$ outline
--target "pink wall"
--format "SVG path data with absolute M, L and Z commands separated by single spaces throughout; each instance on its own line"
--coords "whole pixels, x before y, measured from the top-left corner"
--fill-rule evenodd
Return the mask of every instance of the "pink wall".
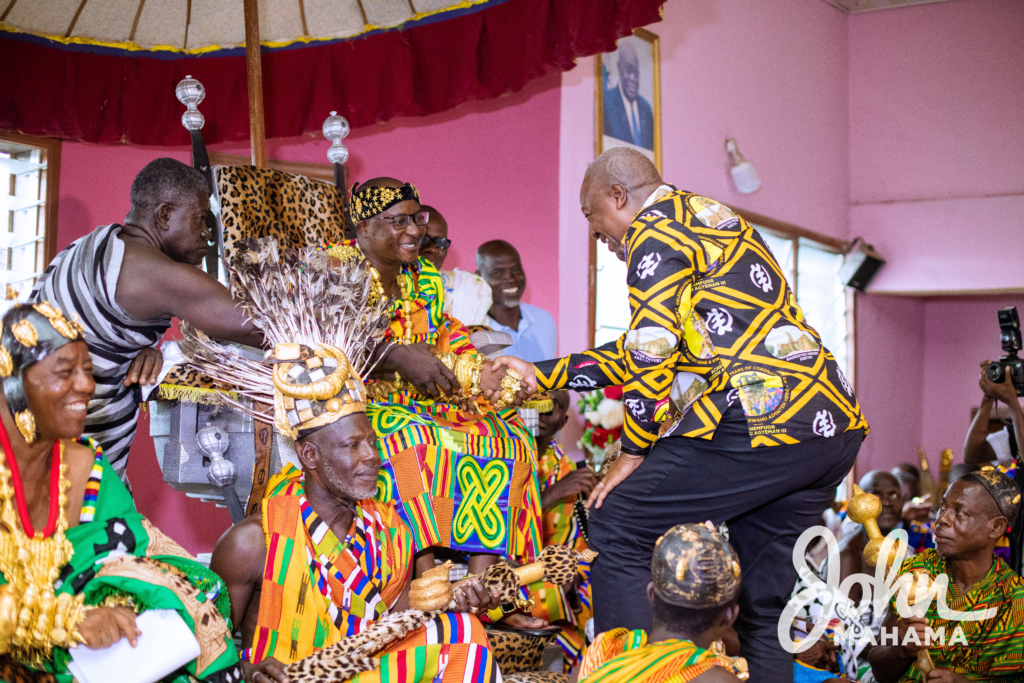
M 938 468 L 940 450 L 947 448 L 953 449 L 954 463 L 962 461 L 962 445 L 970 423 L 971 408 L 979 405 L 981 396 L 978 384 L 981 360 L 997 360 L 1002 355 L 996 311 L 1007 306 L 1015 306 L 1024 314 L 1024 296 L 918 297 L 878 295 L 859 295 L 857 301 L 857 393 L 871 426 L 871 432 L 862 447 L 857 466 L 860 473 L 877 468 L 888 469 L 901 462 L 917 462 L 917 447 L 923 446 L 932 468 Z
M 996 310 L 1008 306 L 1017 306 L 1019 313 L 1024 313 L 1024 295 L 1004 297 L 996 296 L 935 298 L 925 301 L 925 349 L 923 364 L 921 442 L 933 464 L 937 464 L 939 452 L 946 447 L 953 450 L 955 463 L 962 461 L 962 446 L 970 421 L 970 409 L 979 405 L 981 397 L 978 381 L 981 360 L 997 360 L 1002 354 Z
M 862 445 L 856 466 L 859 474 L 878 468 L 890 468 L 899 462 L 916 459 L 922 423 L 922 397 L 925 337 L 925 302 L 917 298 L 857 295 L 856 307 L 857 342 L 856 349 L 856 392 L 871 430 Z
M 529 277 L 525 300 L 559 315 L 559 249 L 557 237 L 560 101 L 559 75 L 533 82 L 523 92 L 489 101 L 469 103 L 447 113 L 419 119 L 392 122 L 356 131 L 345 141 L 351 151 L 350 174 L 355 181 L 390 174 L 418 185 L 424 201 L 435 205 L 447 218 L 454 243 L 446 266 L 473 270 L 476 247 L 485 240 L 500 237 L 512 242 L 520 251 Z M 58 244 L 59 249 L 101 224 L 122 221 L 128 210 L 130 184 L 138 170 L 157 156 L 172 156 L 188 163 L 190 150 L 99 146 L 67 143 L 63 146 Z M 148 429 L 148 416 L 143 416 L 128 468 L 140 510 L 192 552 L 208 552 L 230 522 L 227 512 L 185 497 L 162 483 Z M 328 143 L 320 137 L 268 141 L 268 158 L 325 163 Z M 248 148 L 225 146 L 222 151 L 248 154 Z
M 683 3 L 667 3 L 663 22 L 650 28 L 661 37 L 664 178 L 681 188 L 700 192 L 725 203 L 745 208 L 843 239 L 847 233 L 848 161 L 847 17 L 819 0 L 774 0 L 770 3 L 745 0 L 695 0 Z M 755 195 L 740 195 L 732 186 L 724 144 L 727 137 L 735 137 L 743 154 L 756 165 L 764 185 Z
M 872 291 L 973 291 L 1024 287 L 1024 276 L 1016 266 L 1024 256 L 1024 243 L 1019 238 L 1024 211 L 1024 165 L 1019 157 L 1024 123 L 1024 5 L 1017 0 L 973 0 L 969 2 L 946 2 L 849 17 L 850 151 L 850 236 L 862 235 L 891 261 L 873 284 Z M 979 248 L 962 257 L 965 232 Z M 959 254 L 953 268 L 951 254 Z

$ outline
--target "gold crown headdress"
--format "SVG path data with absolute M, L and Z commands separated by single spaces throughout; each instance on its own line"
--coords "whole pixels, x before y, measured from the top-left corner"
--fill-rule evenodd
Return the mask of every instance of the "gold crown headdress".
M 366 392 L 361 378 L 372 370 L 374 350 L 384 337 L 390 319 L 387 299 L 368 304 L 371 288 L 369 268 L 363 261 L 351 261 L 332 266 L 327 255 L 312 248 L 290 249 L 281 254 L 275 238 L 266 238 L 246 243 L 243 250 L 227 266 L 230 290 L 258 329 L 262 330 L 270 349 L 262 361 L 247 356 L 237 348 L 220 345 L 185 323 L 181 327 L 184 337 L 179 346 L 189 366 L 214 379 L 221 389 L 220 401 L 260 421 L 270 421 L 272 416 L 260 411 L 256 405 L 273 406 L 273 425 L 292 440 L 332 423 L 345 416 L 366 410 Z M 254 406 L 228 397 L 227 390 L 253 402 Z

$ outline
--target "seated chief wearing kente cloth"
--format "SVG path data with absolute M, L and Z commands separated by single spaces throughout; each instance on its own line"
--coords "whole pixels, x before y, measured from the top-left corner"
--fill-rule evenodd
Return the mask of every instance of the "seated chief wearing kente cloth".
M 993 550 L 1020 508 L 1022 492 L 1012 478 L 990 466 L 968 474 L 951 484 L 944 496 L 935 521 L 935 546 L 904 560 L 898 581 L 909 581 L 911 575 L 922 599 L 913 601 L 915 606 L 929 600 L 923 616 L 900 617 L 897 607 L 898 594 L 894 595 L 882 626 L 882 634 L 898 632 L 898 645 L 882 643 L 867 655 L 877 683 L 911 682 L 960 683 L 967 681 L 997 681 L 1007 683 L 1024 681 L 1024 582 Z M 949 609 L 964 612 L 990 611 L 983 620 L 962 620 L 938 607 L 940 598 Z M 934 578 L 949 577 L 945 596 L 924 597 Z M 927 650 L 934 669 L 925 676 L 919 668 L 918 651 Z M 940 629 L 945 637 L 936 642 Z
M 435 266 L 418 255 L 428 216 L 421 209 L 416 188 L 387 177 L 366 182 L 353 193 L 350 208 L 358 239 L 324 247 L 328 254 L 342 261 L 365 261 L 370 267 L 375 297 L 393 298 L 388 337 L 392 344 L 369 385 L 367 414 L 379 438 L 378 448 L 383 460 L 377 500 L 393 503 L 412 532 L 417 552 L 439 545 L 472 554 L 469 571 L 476 574 L 502 554 L 530 563 L 539 551 L 539 499 L 533 438 L 511 404 L 520 385 L 503 367 L 495 371 L 470 343 L 468 331 L 459 321 L 444 313 L 444 284 Z M 503 388 L 504 398 L 493 406 L 477 398 L 483 390 Z M 430 556 L 418 567 L 434 567 Z
M 224 578 L 231 600 L 233 622 L 240 627 L 245 678 L 253 683 L 283 682 L 322 666 L 334 667 L 320 680 L 397 681 L 492 681 L 496 673 L 484 630 L 478 619 L 465 611 L 484 612 L 494 602 L 476 578 L 456 599 L 460 613 L 429 614 L 407 610 L 413 561 L 413 537 L 390 503 L 375 502 L 380 463 L 376 435 L 366 415 L 366 390 L 360 373 L 365 372 L 389 319 L 385 305 L 366 306 L 369 280 L 366 266 L 351 263 L 338 269 L 325 254 L 306 249 L 278 254 L 276 242 L 268 238 L 234 259 L 227 270 L 232 288 L 257 327 L 264 330 L 274 349 L 261 362 L 249 359 L 185 326 L 181 349 L 190 366 L 272 410 L 264 412 L 220 396 L 223 401 L 259 420 L 271 421 L 282 436 L 288 464 L 269 480 L 259 513 L 232 527 L 217 543 L 210 567 Z M 347 646 L 395 619 L 413 619 L 413 630 L 389 636 L 342 667 L 335 648 Z M 294 441 L 294 454 L 287 455 L 289 439 Z
M 15 306 L 3 316 L 0 344 L 0 375 L 3 379 L 3 396 L 0 400 L 0 442 L 3 446 L 0 479 L 0 681 L 48 680 L 71 683 L 69 647 L 104 649 L 125 637 L 135 647 L 140 635 L 135 615 L 150 609 L 175 609 L 201 645 L 201 655 L 163 680 L 180 683 L 196 680 L 223 682 L 239 681 L 238 659 L 227 623 L 228 597 L 220 578 L 197 562 L 138 513 L 124 485 L 93 440 L 76 440 L 84 428 L 88 405 L 95 389 L 89 352 L 81 328 L 50 303 Z
M 647 597 L 653 608 L 654 620 L 650 631 L 619 628 L 599 634 L 585 652 L 578 673 L 579 683 L 661 682 L 729 683 L 745 679 L 746 663 L 742 658 L 731 658 L 724 654 L 724 639 L 728 636 L 739 609 L 736 602 L 740 587 L 740 567 L 737 556 L 727 541 L 711 525 L 685 524 L 671 528 L 656 544 L 652 562 L 652 579 L 647 588 Z

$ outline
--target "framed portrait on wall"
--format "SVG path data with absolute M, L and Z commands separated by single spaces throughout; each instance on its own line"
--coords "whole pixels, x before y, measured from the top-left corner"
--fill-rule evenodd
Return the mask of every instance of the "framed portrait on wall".
M 644 29 L 635 29 L 632 35 L 620 39 L 614 52 L 598 55 L 596 60 L 596 155 L 615 147 L 627 147 L 639 151 L 652 160 L 660 173 L 662 169 L 661 147 L 660 57 L 658 36 Z M 628 329 L 630 316 L 626 278 L 626 265 L 595 240 L 591 240 L 589 259 L 589 335 L 592 347 L 615 340 Z
M 596 155 L 613 147 L 629 147 L 642 152 L 661 170 L 661 122 L 659 37 L 652 32 L 639 28 L 633 31 L 633 35 L 620 39 L 614 52 L 598 55 L 596 61 L 597 79 L 596 96 L 597 110 Z

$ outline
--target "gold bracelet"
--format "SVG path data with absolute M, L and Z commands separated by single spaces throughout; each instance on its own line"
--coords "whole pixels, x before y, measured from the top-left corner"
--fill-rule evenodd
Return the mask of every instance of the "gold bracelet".
M 464 354 L 458 355 L 450 351 L 436 356 L 446 367 L 454 373 L 461 387 L 463 396 L 473 397 L 481 394 L 480 383 L 483 364 L 487 358 L 478 354 Z

